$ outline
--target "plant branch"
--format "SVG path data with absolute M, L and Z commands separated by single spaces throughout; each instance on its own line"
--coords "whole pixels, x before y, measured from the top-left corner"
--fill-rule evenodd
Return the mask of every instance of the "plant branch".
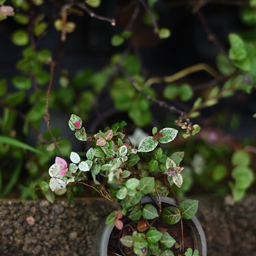
M 154 28 L 154 33 L 157 34 L 159 33 L 159 28 L 157 23 L 154 17 L 152 12 L 145 2 L 144 0 L 139 0 L 139 1 L 143 6 L 150 17 L 151 20 Z
M 137 2 L 135 6 L 133 14 L 132 14 L 130 19 L 124 30 L 125 31 L 130 30 L 131 27 L 133 23 L 137 17 L 140 9 L 140 6 L 138 2 Z
M 51 75 L 50 80 L 47 91 L 46 108 L 46 116 L 45 114 L 44 118 L 46 122 L 47 128 L 54 142 L 56 148 L 59 153 L 59 155 L 63 158 L 62 154 L 61 153 L 57 142 L 55 138 L 52 133 L 51 129 L 50 128 L 50 121 L 49 106 L 49 102 L 50 92 L 53 80 L 54 70 L 55 64 L 56 66 L 55 62 L 51 61 Z
M 145 84 L 146 87 L 150 87 L 151 85 L 155 83 L 159 83 L 163 82 L 170 83 L 180 79 L 192 73 L 193 73 L 204 70 L 205 71 L 217 79 L 221 79 L 221 75 L 210 66 L 209 65 L 204 63 L 200 63 L 186 68 L 170 76 L 166 76 L 161 78 L 159 77 L 153 77 L 147 80 Z
M 135 89 L 139 92 L 148 100 L 157 104 L 161 107 L 167 108 L 169 110 L 174 113 L 180 114 L 183 119 L 187 118 L 187 121 L 190 122 L 190 121 L 187 117 L 187 113 L 180 110 L 173 106 L 169 106 L 166 102 L 155 99 L 154 99 L 143 91 L 139 85 L 137 83 L 127 72 L 120 64 L 119 66 L 121 71 L 128 79 Z
M 78 3 L 74 4 L 76 5 L 87 12 L 91 17 L 96 19 L 106 21 L 110 23 L 111 23 L 112 26 L 115 26 L 116 24 L 116 23 L 115 19 L 112 19 L 98 15 L 93 12 L 89 9 L 85 3 Z
M 199 10 L 197 13 L 204 28 L 208 36 L 208 40 L 213 42 L 218 49 L 222 52 L 229 61 L 230 63 L 231 61 L 227 52 L 224 48 L 220 43 L 216 37 L 212 32 L 208 24 L 202 11 Z

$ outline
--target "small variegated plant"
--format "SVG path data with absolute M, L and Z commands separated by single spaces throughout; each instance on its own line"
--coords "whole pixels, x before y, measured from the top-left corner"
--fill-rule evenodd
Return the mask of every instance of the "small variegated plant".
M 87 135 L 85 128 L 82 127 L 82 122 L 81 118 L 73 114 L 69 121 L 69 126 L 72 131 L 75 131 L 75 135 L 78 140 L 91 142 L 91 147 L 86 153 L 86 157 L 82 158 L 76 152 L 71 152 L 69 163 L 57 156 L 55 162 L 49 169 L 50 181 L 49 186 L 51 190 L 61 194 L 66 193 L 69 197 L 70 191 L 66 188 L 79 183 L 88 186 L 95 190 L 106 199 L 119 205 L 119 209 L 109 214 L 106 220 L 106 224 L 113 225 L 121 231 L 125 226 L 122 220 L 123 216 L 127 216 L 132 221 L 137 222 L 137 228 L 129 235 L 125 235 L 120 238 L 121 243 L 132 252 L 139 256 L 148 256 L 152 255 L 165 256 L 174 256 L 173 249 L 180 255 L 198 255 L 198 250 L 193 251 L 190 247 L 185 253 L 184 247 L 183 236 L 179 244 L 164 228 L 157 230 L 154 226 L 155 221 L 160 218 L 169 225 L 173 225 L 185 219 L 190 219 L 195 215 L 198 208 L 198 201 L 194 200 L 186 200 L 180 203 L 178 201 L 178 207 L 171 206 L 162 208 L 161 201 L 161 196 L 168 196 L 170 191 L 177 200 L 172 188 L 172 186 L 181 187 L 183 182 L 182 171 L 184 169 L 180 164 L 184 156 L 184 152 L 174 152 L 170 154 L 166 148 L 163 148 L 163 144 L 169 143 L 176 138 L 178 131 L 172 128 L 165 128 L 158 131 L 156 127 L 153 128 L 152 135 L 145 138 L 140 142 L 137 149 L 131 142 L 124 129 L 125 122 L 116 123 L 110 128 L 108 127 L 98 133 Z M 150 195 L 154 199 L 154 204 L 141 204 L 142 196 Z M 87 180 L 92 176 L 92 181 Z

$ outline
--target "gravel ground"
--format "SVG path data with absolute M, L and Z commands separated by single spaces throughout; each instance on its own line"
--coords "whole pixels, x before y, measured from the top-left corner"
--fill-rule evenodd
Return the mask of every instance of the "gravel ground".
M 93 247 L 94 235 L 99 224 L 103 218 L 110 212 L 116 209 L 116 206 L 104 200 L 74 200 L 70 206 L 67 205 L 67 201 L 56 201 L 56 204 L 51 204 L 47 201 L 32 201 L 4 200 L 0 201 L 0 255 L 17 256 L 23 255 L 62 256 L 72 255 L 73 256 L 94 256 Z M 213 196 L 196 197 L 200 200 L 200 204 L 197 216 L 201 223 L 206 235 L 208 247 L 208 255 L 211 256 L 256 256 L 256 195 L 249 195 L 241 202 L 234 205 L 230 197 L 224 198 Z

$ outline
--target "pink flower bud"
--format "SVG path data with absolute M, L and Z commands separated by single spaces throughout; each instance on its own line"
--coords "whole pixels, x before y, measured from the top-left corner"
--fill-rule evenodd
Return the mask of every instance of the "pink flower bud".
M 76 129 L 80 129 L 81 127 L 81 125 L 79 121 L 76 121 L 74 124 L 74 125 Z

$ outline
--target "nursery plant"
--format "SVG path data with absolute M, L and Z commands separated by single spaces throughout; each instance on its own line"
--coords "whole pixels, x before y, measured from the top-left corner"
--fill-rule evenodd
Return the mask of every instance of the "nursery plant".
M 113 225 L 119 230 L 123 230 L 127 225 L 132 228 L 131 234 L 120 236 L 120 241 L 124 247 L 130 248 L 126 255 L 130 255 L 131 251 L 140 256 L 149 255 L 173 256 L 175 251 L 180 253 L 177 255 L 191 255 L 191 248 L 184 244 L 183 229 L 183 219 L 190 219 L 196 214 L 198 207 L 198 201 L 189 199 L 180 203 L 172 188 L 174 186 L 181 187 L 183 182 L 182 170 L 185 169 L 180 165 L 184 156 L 184 152 L 168 152 L 164 145 L 171 142 L 176 138 L 178 131 L 173 128 L 164 128 L 158 131 L 155 126 L 152 130 L 152 135 L 147 137 L 140 141 L 139 145 L 133 145 L 125 131 L 126 122 L 122 121 L 93 134 L 87 134 L 85 128 L 83 127 L 81 118 L 76 115 L 72 114 L 68 123 L 71 130 L 75 132 L 76 138 L 81 141 L 89 142 L 91 146 L 84 157 L 80 157 L 78 153 L 71 152 L 69 161 L 59 157 L 55 157 L 55 162 L 49 169 L 49 174 L 51 178 L 49 184 L 50 189 L 59 195 L 65 193 L 70 198 L 70 189 L 73 184 L 82 184 L 89 187 L 98 192 L 101 196 L 117 205 L 118 210 L 109 214 L 106 220 L 106 224 Z M 181 236 L 177 242 L 167 230 L 160 225 L 158 229 L 155 227 L 156 221 L 160 218 L 169 225 L 181 224 Z M 161 196 L 168 196 L 170 193 L 178 203 L 178 207 L 171 206 L 163 207 L 161 203 Z M 147 195 L 152 197 L 154 204 L 141 204 L 141 198 Z M 131 221 L 137 222 L 134 229 L 129 222 L 126 226 L 123 221 L 123 216 L 127 216 Z M 191 132 L 198 132 L 198 128 L 195 124 Z M 193 255 L 198 255 L 198 250 L 195 250 Z M 44 193 L 47 189 L 47 185 L 42 190 Z M 185 248 L 189 249 L 185 252 Z

